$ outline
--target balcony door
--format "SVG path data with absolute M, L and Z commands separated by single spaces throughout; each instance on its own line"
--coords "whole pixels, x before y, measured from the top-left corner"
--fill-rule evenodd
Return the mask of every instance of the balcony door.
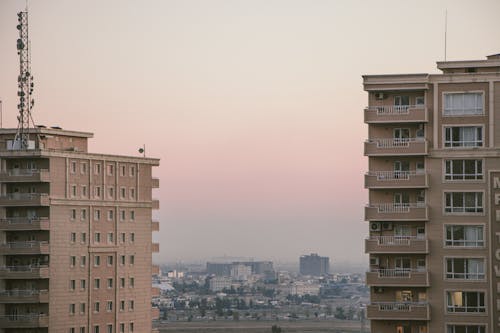
M 394 206 L 400 208 L 409 207 L 409 201 L 410 203 L 409 194 L 407 193 L 394 193 L 393 200 Z
M 398 238 L 409 238 L 411 235 L 411 227 L 408 225 L 395 225 L 394 232 L 394 236 Z
M 403 112 L 407 110 L 409 106 L 410 102 L 410 100 L 409 96 L 395 96 L 394 99 L 394 110 L 397 111 L 403 111 Z
M 393 131 L 393 137 L 394 141 L 401 142 L 407 142 L 410 137 L 410 129 L 408 128 L 395 128 Z
M 401 272 L 407 272 L 411 270 L 411 259 L 409 258 L 401 257 L 397 257 L 399 258 L 395 258 L 395 270 Z
M 411 290 L 404 290 L 400 291 L 396 291 L 396 301 L 399 302 L 412 302 L 413 300 L 413 294 Z
M 410 163 L 407 161 L 395 161 L 394 164 L 394 177 L 398 179 L 401 178 L 406 178 L 407 175 L 410 169 Z

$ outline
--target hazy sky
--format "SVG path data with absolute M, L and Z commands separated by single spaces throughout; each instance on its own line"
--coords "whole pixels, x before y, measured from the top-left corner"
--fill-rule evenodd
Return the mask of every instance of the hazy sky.
M 30 33 L 36 104 L 33 115 L 36 123 L 96 133 L 89 147 L 94 152 L 137 155 L 137 148 L 145 144 L 148 156 L 161 158 L 161 166 L 154 171 L 162 187 L 154 193 L 161 203 L 159 212 L 161 252 L 156 260 L 186 260 L 231 255 L 268 259 L 297 260 L 300 254 L 314 252 L 331 257 L 332 262 L 365 260 L 363 244 L 368 228 L 363 219 L 363 208 L 367 201 L 367 193 L 363 188 L 363 176 L 368 166 L 362 150 L 367 131 L 362 112 L 368 98 L 362 88 L 361 74 L 416 72 L 436 72 L 435 61 L 444 59 L 444 12 L 448 8 L 448 60 L 483 59 L 486 55 L 500 52 L 500 0 L 341 1 L 299 0 L 179 0 L 105 1 L 31 0 L 30 5 Z M 25 1 L 0 0 L 0 98 L 3 102 L 3 127 L 16 127 L 16 82 L 18 73 L 16 12 L 24 8 Z

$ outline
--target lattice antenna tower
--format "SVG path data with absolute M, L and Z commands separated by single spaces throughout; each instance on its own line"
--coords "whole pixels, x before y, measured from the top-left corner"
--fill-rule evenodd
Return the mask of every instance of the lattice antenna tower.
M 19 32 L 19 37 L 17 40 L 17 50 L 20 62 L 20 70 L 18 78 L 18 90 L 19 104 L 17 105 L 19 113 L 18 118 L 18 125 L 17 130 L 13 144 L 13 149 L 34 149 L 34 141 L 30 141 L 30 123 L 34 125 L 31 113 L 34 105 L 34 100 L 32 95 L 34 86 L 30 63 L 31 62 L 29 34 L 28 31 L 28 10 L 27 9 L 18 13 L 18 23 L 17 28 Z

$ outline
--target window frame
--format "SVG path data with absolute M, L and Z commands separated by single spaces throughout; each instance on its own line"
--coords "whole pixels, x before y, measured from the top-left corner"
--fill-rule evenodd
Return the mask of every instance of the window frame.
M 482 190 L 469 190 L 465 191 L 455 190 L 443 190 L 443 215 L 484 215 L 486 211 L 485 203 L 485 192 Z M 469 193 L 475 193 L 476 195 L 474 199 L 475 203 L 475 206 L 466 207 L 466 203 L 467 199 L 465 195 Z M 453 202 L 453 198 L 454 194 L 462 194 L 463 196 L 462 200 L 463 206 L 454 206 Z M 448 207 L 447 203 L 449 194 L 451 199 L 452 204 Z M 480 198 L 481 205 L 478 204 Z M 462 207 L 462 210 L 457 210 Z
M 486 111 L 485 98 L 485 90 L 474 90 L 472 91 L 447 91 L 442 93 L 442 111 L 441 113 L 443 117 L 457 117 L 457 116 L 461 117 L 480 116 L 484 116 Z M 481 105 L 482 103 L 481 113 L 465 113 L 465 107 L 463 102 L 462 105 L 462 112 L 455 113 L 446 111 L 449 110 L 454 110 L 449 108 L 447 109 L 446 102 L 446 95 L 462 95 L 463 98 L 467 94 L 473 94 L 480 95 Z
M 461 125 L 449 124 L 443 125 L 442 138 L 442 149 L 465 149 L 482 148 L 486 146 L 485 126 L 481 123 L 482 124 L 459 124 Z M 453 131 L 453 129 L 460 129 L 463 128 L 476 128 L 475 135 L 476 136 L 474 141 L 453 141 L 453 137 L 454 133 L 450 131 L 450 140 L 447 140 L 447 130 Z M 477 137 L 478 131 L 480 129 L 480 138 Z M 464 142 L 469 143 L 474 143 L 471 145 L 465 145 Z M 461 143 L 459 145 L 456 143 Z
M 485 162 L 484 158 L 475 159 L 473 158 L 451 158 L 447 159 L 443 159 L 443 182 L 481 182 L 481 183 L 485 182 L 485 178 L 484 171 Z M 474 161 L 475 174 L 466 173 L 466 165 L 467 161 Z M 452 172 L 457 162 L 462 162 L 462 174 Z M 478 172 L 478 166 L 480 163 L 480 169 Z M 448 174 L 448 167 L 451 170 Z M 466 178 L 468 177 L 475 177 L 473 178 Z M 460 178 L 456 177 L 463 176 Z
M 445 280 L 453 281 L 472 282 L 485 281 L 487 272 L 486 261 L 486 257 L 470 256 L 446 256 L 443 261 L 444 267 L 444 276 Z M 468 266 L 467 261 L 469 260 L 481 260 L 483 269 L 482 273 L 468 273 L 467 270 Z M 448 269 L 448 261 L 452 259 L 452 265 L 454 266 L 458 263 L 453 262 L 453 260 L 464 260 L 464 273 L 455 272 L 453 266 L 453 271 L 449 272 Z M 463 275 L 463 277 L 459 276 Z
M 485 224 L 452 224 L 448 223 L 443 225 L 443 248 L 455 248 L 476 249 L 474 248 L 480 249 L 484 249 L 486 245 L 485 232 Z M 466 239 L 465 236 L 467 234 L 465 228 L 470 227 L 482 228 L 481 236 L 482 234 L 482 239 L 470 240 Z M 448 230 L 449 226 L 450 228 L 457 227 L 463 227 L 464 239 L 462 240 L 458 239 L 456 240 L 452 238 L 448 240 Z M 454 233 L 453 229 L 450 232 L 453 238 Z M 467 245 L 467 243 L 474 243 L 477 245 Z M 456 243 L 461 245 L 453 245 Z
M 487 296 L 487 292 L 484 290 L 472 290 L 466 289 L 468 290 L 445 290 L 445 310 L 446 314 L 460 314 L 458 315 L 467 314 L 476 315 L 478 314 L 483 315 L 487 315 L 488 311 L 487 310 L 487 303 L 488 305 Z M 452 306 L 454 305 L 447 302 L 454 297 L 448 294 L 456 292 L 460 292 L 466 296 L 470 293 L 476 293 L 476 300 L 478 304 L 477 306 L 469 306 L 464 303 L 468 303 L 466 299 L 465 302 L 462 295 L 462 300 L 465 305 L 459 306 Z M 482 294 L 483 306 L 479 305 L 480 303 L 480 295 Z M 476 311 L 467 311 L 468 308 L 472 309 L 476 309 Z M 457 311 L 457 309 L 462 309 L 463 307 L 464 311 Z

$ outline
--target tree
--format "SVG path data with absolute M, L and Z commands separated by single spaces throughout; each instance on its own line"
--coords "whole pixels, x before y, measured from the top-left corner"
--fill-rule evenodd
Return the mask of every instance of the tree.
M 282 331 L 281 327 L 277 326 L 278 325 L 273 325 L 271 328 L 271 332 L 274 333 L 282 333 Z
M 335 314 L 335 318 L 344 320 L 345 318 L 346 320 L 345 312 L 344 314 L 344 309 L 342 307 L 338 306 L 337 308 L 336 306 Z

